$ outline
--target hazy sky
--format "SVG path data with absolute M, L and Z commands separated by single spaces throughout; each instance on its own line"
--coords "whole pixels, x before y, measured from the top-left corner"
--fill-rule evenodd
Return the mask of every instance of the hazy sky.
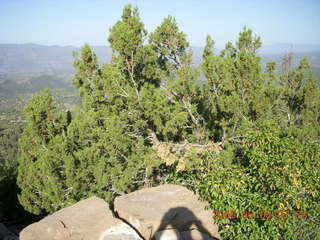
M 241 28 L 246 25 L 262 37 L 262 41 L 266 44 L 280 43 L 303 44 L 320 44 L 320 0 L 236 0 L 230 1 L 202 0 L 84 0 L 0 0 L 0 43 L 35 43 L 49 45 L 75 45 L 79 46 L 86 42 L 92 45 L 108 45 L 107 40 L 109 29 L 121 17 L 122 7 L 129 2 L 139 7 L 141 17 L 149 33 L 153 31 L 168 14 L 176 18 L 180 28 L 186 33 L 192 46 L 203 46 L 207 33 L 213 36 L 219 48 L 229 41 L 235 41 Z

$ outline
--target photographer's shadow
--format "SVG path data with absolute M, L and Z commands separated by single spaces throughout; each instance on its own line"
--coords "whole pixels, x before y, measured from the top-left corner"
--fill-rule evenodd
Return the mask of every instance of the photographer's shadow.
M 218 240 L 218 238 L 213 237 L 200 220 L 196 217 L 192 211 L 185 207 L 175 207 L 177 208 L 172 208 L 167 211 L 163 217 L 161 221 L 161 225 L 154 234 L 152 238 L 157 240 L 164 239 L 168 239 L 191 240 Z M 164 231 L 169 229 L 174 231 Z M 199 231 L 193 231 L 197 229 Z M 170 233 L 170 236 L 166 235 Z

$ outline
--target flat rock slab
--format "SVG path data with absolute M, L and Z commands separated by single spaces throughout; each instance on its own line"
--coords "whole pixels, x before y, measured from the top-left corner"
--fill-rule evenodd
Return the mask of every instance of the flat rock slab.
M 113 239 L 108 237 L 108 230 L 117 226 L 118 233 L 113 231 L 111 235 L 114 237 L 122 231 L 128 237 L 129 229 L 136 234 L 133 238 L 122 238 L 129 240 L 141 240 L 135 236 L 139 236 L 129 226 L 113 216 L 108 204 L 102 199 L 94 197 L 81 201 L 69 207 L 60 210 L 36 223 L 30 225 L 20 232 L 20 240 L 100 240 Z M 121 237 L 116 239 L 122 239 Z
M 114 203 L 115 209 L 119 217 L 123 219 L 136 229 L 144 239 L 155 239 L 155 233 L 168 229 L 175 229 L 180 232 L 196 229 L 206 234 L 214 239 L 220 239 L 218 232 L 218 226 L 214 224 L 211 212 L 209 210 L 205 210 L 206 203 L 199 201 L 197 196 L 191 191 L 182 186 L 174 185 L 164 185 L 156 187 L 144 189 L 122 196 L 116 198 Z

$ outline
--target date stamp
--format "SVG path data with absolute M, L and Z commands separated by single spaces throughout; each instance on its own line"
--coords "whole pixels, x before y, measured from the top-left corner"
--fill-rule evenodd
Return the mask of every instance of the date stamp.
M 289 215 L 293 215 L 298 218 L 301 219 L 307 219 L 309 214 L 305 211 L 299 211 L 279 210 L 275 211 L 271 210 L 251 211 L 242 211 L 242 212 L 231 210 L 214 210 L 213 213 L 213 219 L 240 219 L 238 218 L 247 219 L 257 219 L 268 220 L 276 218 L 279 219 L 284 219 L 288 218 Z

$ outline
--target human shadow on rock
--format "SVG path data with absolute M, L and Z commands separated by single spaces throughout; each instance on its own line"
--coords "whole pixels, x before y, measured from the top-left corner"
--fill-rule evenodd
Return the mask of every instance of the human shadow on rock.
M 213 237 L 203 224 L 201 220 L 196 217 L 194 213 L 185 207 L 175 207 L 177 208 L 172 208 L 168 210 L 162 218 L 160 226 L 153 235 L 151 239 L 159 239 L 163 236 L 164 232 L 160 232 L 168 229 L 176 230 L 180 233 L 176 234 L 177 239 L 182 240 L 192 240 L 194 239 L 190 232 L 193 230 L 198 230 L 200 235 L 198 235 L 197 239 L 209 240 L 218 240 L 218 238 Z

